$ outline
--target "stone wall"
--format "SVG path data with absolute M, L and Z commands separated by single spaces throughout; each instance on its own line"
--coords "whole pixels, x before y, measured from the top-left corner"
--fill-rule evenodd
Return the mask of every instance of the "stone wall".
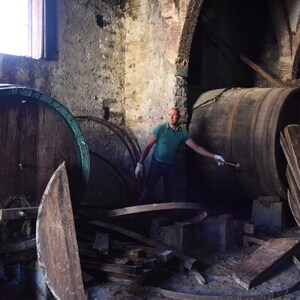
M 100 117 L 103 115 L 103 107 L 109 104 L 111 112 L 115 119 L 123 120 L 123 106 L 122 108 L 124 77 L 125 72 L 124 65 L 124 36 L 122 11 L 120 6 L 98 1 L 84 1 L 75 0 L 71 1 L 57 1 L 58 31 L 58 61 L 35 60 L 5 55 L 1 55 L 0 66 L 0 78 L 1 82 L 21 84 L 47 93 L 67 106 L 74 115 L 89 114 Z M 97 25 L 97 16 L 103 18 L 102 26 Z
M 57 20 L 58 56 L 57 60 L 36 60 L 24 57 L 18 57 L 0 54 L 0 82 L 23 85 L 43 92 L 53 97 L 67 107 L 74 116 L 89 115 L 103 119 L 105 111 L 108 120 L 119 126 L 124 126 L 125 115 L 124 110 L 124 103 L 125 51 L 124 42 L 125 36 L 123 7 L 121 1 L 108 1 L 58 0 L 57 5 Z M 129 153 L 124 150 L 124 145 L 114 133 L 105 126 L 100 127 L 96 122 L 90 122 L 78 120 L 83 130 L 90 149 L 98 153 L 101 158 L 93 165 L 102 166 L 98 169 L 91 165 L 91 178 L 97 176 L 94 180 L 102 183 L 98 186 L 100 191 L 96 191 L 97 201 L 102 203 L 103 194 L 107 195 L 101 191 L 106 183 L 97 179 L 106 179 L 109 174 L 116 178 L 116 185 L 120 187 L 120 180 L 111 167 L 102 160 L 112 161 L 114 165 L 121 165 L 122 168 L 126 168 L 126 163 L 121 164 Z M 91 157 L 91 163 L 96 159 Z M 120 188 L 116 189 L 120 194 Z

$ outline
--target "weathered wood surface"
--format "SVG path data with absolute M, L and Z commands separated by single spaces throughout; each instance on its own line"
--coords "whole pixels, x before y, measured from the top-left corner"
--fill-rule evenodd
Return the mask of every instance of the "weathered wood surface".
M 298 205 L 299 205 L 298 201 L 295 200 L 289 188 L 287 192 L 288 198 L 288 202 L 291 209 L 292 214 L 298 226 L 300 226 L 300 220 L 299 209 Z
M 83 269 L 89 269 L 97 271 L 107 272 L 111 273 L 130 274 L 143 274 L 144 269 L 143 266 L 139 265 L 131 265 L 112 263 L 107 263 L 96 261 L 86 261 L 81 260 L 81 262 Z
M 78 251 L 77 240 L 76 236 L 67 175 L 65 164 L 63 162 L 54 173 L 49 182 L 44 193 L 39 207 L 37 220 L 36 233 L 37 248 L 38 260 L 44 272 L 46 283 L 56 299 L 86 299 L 83 285 Z
M 243 54 L 239 54 L 239 58 L 254 70 L 259 74 L 269 81 L 269 82 L 275 86 L 280 87 L 284 87 L 284 83 L 274 78 L 268 73 L 252 61 L 244 55 Z
M 289 186 L 288 191 L 288 200 L 289 206 L 291 210 L 293 216 L 299 227 L 300 225 L 300 190 L 298 189 L 294 178 L 289 167 L 287 167 L 287 171 L 286 173 Z
M 21 207 L 19 208 L 14 208 L 0 209 L 0 221 L 18 219 L 26 219 L 35 218 L 37 217 L 38 207 Z
M 158 212 L 156 211 L 161 211 L 180 210 L 181 212 L 185 210 L 188 211 L 190 210 L 198 212 L 199 210 L 203 211 L 203 209 L 200 205 L 196 203 L 186 202 L 173 202 L 169 203 L 159 203 L 140 205 L 133 206 L 115 209 L 102 212 L 102 216 L 105 217 L 117 217 L 135 214 L 147 213 Z
M 243 235 L 243 245 L 248 247 L 250 243 L 258 244 L 261 245 L 262 245 L 267 241 L 254 237 L 255 236 Z
M 130 286 L 137 285 L 143 285 L 148 278 L 152 278 L 157 274 L 157 270 L 155 269 L 147 269 L 145 270 L 144 270 L 143 274 L 125 274 L 111 273 L 107 272 L 104 277 L 106 280 L 117 283 L 117 284 L 132 285 Z
M 154 247 L 148 246 L 139 245 L 122 242 L 121 244 L 120 242 L 114 245 L 113 244 L 113 249 L 115 249 L 122 250 L 126 256 L 127 256 L 131 259 L 147 258 L 148 263 L 149 262 L 149 258 L 153 259 L 156 261 L 158 260 L 155 258 L 159 258 L 159 260 L 163 262 L 167 262 L 175 256 L 174 252 L 171 250 L 158 249 Z
M 286 140 L 285 139 L 284 135 L 281 132 L 280 134 L 280 143 L 287 161 L 288 165 L 290 168 L 292 174 L 296 181 L 296 183 L 299 190 L 300 188 L 300 178 L 298 178 L 298 175 L 296 171 L 295 166 L 292 155 L 290 151 L 289 147 Z
M 289 187 L 288 192 L 288 203 L 296 223 L 300 226 L 300 125 L 292 124 L 285 127 L 282 134 L 280 132 L 280 142 L 288 164 L 286 172 L 286 176 L 288 183 Z
M 297 267 L 300 271 L 300 261 L 298 256 L 296 255 L 294 255 L 293 258 L 293 262 Z
M 300 169 L 299 171 L 300 165 L 300 125 L 296 124 L 290 124 L 284 128 L 283 133 L 291 152 L 293 161 L 298 171 L 298 174 L 300 174 Z
M 250 255 L 250 257 L 243 261 L 235 268 L 233 276 L 236 282 L 245 288 L 249 289 L 260 283 L 268 276 L 289 256 L 291 256 L 298 252 L 300 248 L 300 239 L 280 238 L 278 239 L 271 239 L 267 241 L 260 247 Z
M 38 205 L 48 182 L 53 173 L 57 167 L 57 162 L 61 157 L 61 161 L 65 159 L 67 164 L 68 170 L 72 170 L 69 175 L 71 193 L 75 194 L 80 187 L 81 171 L 78 167 L 80 163 L 78 155 L 78 149 L 75 138 L 64 121 L 62 120 L 61 109 L 49 109 L 49 104 L 45 105 L 40 101 L 35 101 L 36 92 L 33 97 L 17 96 L 4 96 L 0 93 L 0 156 L 1 162 L 0 177 L 4 179 L 0 185 L 1 203 L 10 196 L 25 195 L 30 196 L 30 202 L 31 206 Z M 67 115 L 69 121 L 70 115 Z
M 288 166 L 287 165 L 286 175 L 290 190 L 293 196 L 298 203 L 296 204 L 299 205 L 300 205 L 300 190 L 299 190 L 297 185 L 297 181 L 293 175 L 290 167 Z M 297 212 L 300 213 L 300 211 Z
M 141 275 L 125 274 L 109 273 L 105 273 L 105 276 L 102 276 L 108 281 L 110 281 L 118 284 L 129 285 L 133 286 L 134 285 L 141 285 L 144 283 L 145 279 L 144 274 L 142 277 Z
M 93 245 L 93 249 L 97 249 L 100 253 L 104 255 L 108 255 L 109 253 L 109 235 L 106 233 L 100 232 L 96 232 L 94 243 Z

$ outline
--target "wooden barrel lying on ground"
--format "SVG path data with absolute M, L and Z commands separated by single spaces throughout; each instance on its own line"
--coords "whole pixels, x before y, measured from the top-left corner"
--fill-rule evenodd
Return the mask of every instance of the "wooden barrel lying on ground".
M 1 207 L 5 207 L 5 203 L 11 203 L 11 199 L 18 199 L 18 197 L 25 197 L 32 207 L 38 205 L 48 182 L 54 172 L 61 163 L 65 161 L 68 174 L 71 196 L 73 205 L 78 204 L 82 197 L 88 181 L 89 171 L 89 152 L 81 131 L 76 121 L 66 107 L 54 99 L 40 92 L 21 86 L 1 84 L 0 89 L 0 157 L 1 161 L 0 180 Z
M 283 199 L 287 199 L 286 192 L 287 188 L 285 175 L 286 163 L 280 144 L 279 133 L 287 124 L 300 122 L 300 88 L 232 88 L 208 91 L 200 95 L 194 105 L 189 129 L 193 138 L 201 145 L 213 152 L 223 155 L 227 161 L 241 164 L 239 169 L 229 166 L 218 167 L 215 163 L 200 156 L 192 153 L 191 162 L 193 178 L 199 176 L 210 190 L 219 195 L 232 197 L 240 199 L 253 199 L 258 196 L 278 196 Z

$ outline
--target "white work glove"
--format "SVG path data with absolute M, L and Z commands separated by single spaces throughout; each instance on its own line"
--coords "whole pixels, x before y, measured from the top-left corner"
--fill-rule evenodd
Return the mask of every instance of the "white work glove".
M 143 173 L 144 166 L 142 165 L 144 164 L 138 163 L 137 164 L 137 165 L 135 169 L 135 174 L 136 178 L 138 178 L 142 177 Z
M 225 160 L 222 156 L 218 155 L 216 155 L 215 154 L 214 159 L 218 166 L 221 166 L 225 164 Z

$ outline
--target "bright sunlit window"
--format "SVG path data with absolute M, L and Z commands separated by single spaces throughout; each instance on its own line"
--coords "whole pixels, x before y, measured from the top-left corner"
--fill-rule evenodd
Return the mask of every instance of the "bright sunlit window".
M 42 58 L 43 34 L 43 0 L 0 0 L 0 53 L 22 56 L 26 56 L 34 58 Z

